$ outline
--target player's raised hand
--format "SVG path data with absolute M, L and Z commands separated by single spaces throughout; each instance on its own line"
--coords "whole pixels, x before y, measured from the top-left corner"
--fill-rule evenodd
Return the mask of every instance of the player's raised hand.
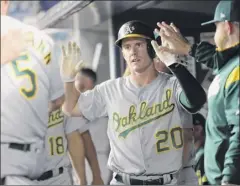
M 16 30 L 9 30 L 7 34 L 1 35 L 1 65 L 4 64 L 11 62 L 11 61 L 20 56 L 21 52 L 23 52 L 27 47 L 27 39 L 26 34 L 22 31 L 18 29 L 14 29 Z
M 64 82 L 72 82 L 75 80 L 75 76 L 77 71 L 78 70 L 84 66 L 84 64 L 82 60 L 81 61 L 81 56 L 80 47 L 75 43 L 77 42 L 69 42 L 67 47 L 63 46 L 62 47 L 62 55 L 63 55 L 60 69 L 62 78 Z
M 152 46 L 155 51 L 156 54 L 160 61 L 162 61 L 166 66 L 170 66 L 171 64 L 176 63 L 177 60 L 175 59 L 177 59 L 175 54 L 170 53 L 167 49 L 166 51 L 166 47 L 162 46 L 159 46 L 156 41 L 152 40 L 151 42 Z
M 172 23 L 169 25 L 164 22 L 158 22 L 157 25 L 158 26 L 160 30 L 156 29 L 155 30 L 160 36 L 162 40 L 163 42 L 164 40 L 163 50 L 169 52 L 173 54 L 182 55 L 188 55 L 191 45 L 187 40 L 185 37 L 183 37 L 178 28 Z

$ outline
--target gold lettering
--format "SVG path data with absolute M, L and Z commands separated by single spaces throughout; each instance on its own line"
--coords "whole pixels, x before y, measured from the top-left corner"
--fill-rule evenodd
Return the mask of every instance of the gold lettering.
M 149 117 L 152 115 L 153 115 L 152 112 L 153 107 L 149 107 L 148 109 L 147 107 L 146 116 Z
M 160 103 L 156 105 L 156 112 L 160 113 L 161 111 L 162 113 L 162 107 L 161 103 Z
M 117 112 L 113 113 L 113 117 L 114 127 L 116 124 L 116 131 L 118 131 L 120 136 L 125 138 L 129 133 L 137 128 L 141 127 L 156 120 L 173 111 L 174 107 L 175 107 L 174 103 L 170 102 L 172 95 L 172 91 L 171 89 L 167 89 L 165 93 L 165 98 L 161 103 L 155 104 L 155 102 L 152 106 L 148 106 L 147 102 L 145 101 L 141 102 L 139 112 L 137 115 L 137 109 L 135 105 L 130 105 L 129 110 L 128 116 L 125 116 L 121 117 Z
M 163 101 L 163 109 L 167 109 L 167 108 L 171 107 L 170 100 L 172 93 L 170 89 L 169 89 L 167 90 L 166 91 L 166 100 Z
M 142 102 L 140 108 L 140 112 L 139 117 L 140 119 L 144 119 L 147 107 L 147 103 L 146 102 Z
M 154 103 L 152 107 L 152 115 L 155 115 L 156 113 L 156 104 Z
M 122 123 L 121 122 L 122 126 L 123 127 L 124 127 L 128 125 L 129 124 L 127 115 L 126 117 L 123 117 L 121 121 Z
M 120 117 L 118 113 L 114 112 L 113 115 L 113 122 L 114 126 L 117 125 L 116 131 L 118 131 L 118 130 L 120 126 Z
M 64 117 L 64 116 L 61 110 L 62 109 L 59 109 L 54 111 L 50 114 L 48 122 L 48 127 L 50 127 L 61 123 L 62 121 L 63 123 Z
M 136 122 L 137 118 L 136 119 L 137 114 L 136 111 L 136 107 L 133 105 L 131 105 L 129 111 L 129 122 L 132 123 Z

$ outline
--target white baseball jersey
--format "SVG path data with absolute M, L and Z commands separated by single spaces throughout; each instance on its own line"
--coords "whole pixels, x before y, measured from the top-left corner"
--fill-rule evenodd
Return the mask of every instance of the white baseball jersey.
M 88 128 L 87 124 L 87 120 L 81 117 L 68 117 L 64 115 L 61 109 L 58 109 L 50 113 L 47 134 L 45 140 L 45 144 L 47 156 L 46 165 L 45 171 L 46 171 L 61 167 L 68 167 L 70 164 L 70 160 L 68 156 L 68 151 L 66 135 L 67 135 L 77 130 L 81 133 L 86 131 Z
M 94 145 L 96 149 L 97 153 L 105 153 L 105 154 L 109 153 L 110 147 L 109 140 L 107 135 L 108 119 L 107 117 L 102 117 L 88 123 L 89 129 Z
M 51 38 L 39 30 L 29 25 L 27 25 L 13 18 L 6 16 L 1 16 L 1 35 L 4 35 L 10 29 L 20 29 L 28 33 L 29 41 L 32 45 L 18 58 L 7 64 L 1 66 L 1 143 L 33 143 L 41 141 L 43 142 L 47 128 L 48 118 L 48 102 L 55 99 L 63 94 L 63 85 L 57 84 L 56 86 L 53 80 L 60 79 L 59 61 L 56 58 L 54 50 L 55 46 Z
M 191 128 L 192 124 L 191 115 L 187 113 L 179 102 L 179 96 L 182 90 L 176 78 L 170 75 L 159 73 L 158 77 L 145 87 L 139 87 L 130 81 L 129 76 L 107 81 L 97 86 L 92 90 L 81 94 L 79 101 L 79 106 L 82 113 L 88 120 L 94 120 L 98 117 L 109 116 L 108 129 L 108 134 L 110 141 L 111 150 L 108 162 L 109 168 L 115 172 L 122 172 L 135 175 L 157 175 L 177 171 L 182 167 L 183 141 L 183 128 Z
M 97 153 L 97 157 L 101 174 L 102 179 L 104 183 L 104 185 L 109 185 L 109 183 L 111 176 L 111 172 L 108 168 L 107 166 L 107 162 L 110 150 L 110 146 L 109 141 L 107 134 L 108 122 L 108 118 L 106 117 L 102 117 L 88 123 L 89 129 L 89 131 Z M 92 171 L 89 164 L 86 159 L 86 173 L 87 183 L 91 185 L 92 181 Z

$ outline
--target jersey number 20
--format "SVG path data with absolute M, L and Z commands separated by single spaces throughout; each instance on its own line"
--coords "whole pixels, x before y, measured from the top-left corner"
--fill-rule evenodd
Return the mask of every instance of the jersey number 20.
M 24 54 L 22 55 L 16 59 L 12 61 L 12 65 L 14 74 L 15 74 L 18 79 L 23 78 L 28 78 L 31 84 L 31 88 L 29 89 L 28 89 L 25 87 L 21 87 L 20 90 L 20 94 L 24 96 L 27 99 L 32 99 L 35 97 L 37 90 L 37 77 L 35 72 L 29 68 L 26 68 L 22 69 L 19 67 L 19 63 L 29 63 L 30 61 L 30 57 L 28 54 Z
M 156 145 L 157 153 L 159 153 L 170 150 L 173 146 L 174 149 L 178 149 L 183 147 L 183 132 L 182 128 L 178 127 L 177 127 L 170 129 L 170 132 L 166 131 L 167 130 L 157 131 L 156 135 L 155 133 L 155 137 L 157 140 Z M 168 145 L 171 143 L 173 145 Z

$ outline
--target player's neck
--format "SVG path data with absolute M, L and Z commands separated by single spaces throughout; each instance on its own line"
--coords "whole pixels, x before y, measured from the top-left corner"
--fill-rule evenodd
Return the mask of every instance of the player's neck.
M 155 69 L 153 65 L 150 65 L 144 72 L 140 73 L 135 73 L 137 72 L 131 73 L 130 77 L 131 81 L 133 81 L 136 85 L 141 87 L 145 86 L 153 81 L 158 76 L 158 72 Z

